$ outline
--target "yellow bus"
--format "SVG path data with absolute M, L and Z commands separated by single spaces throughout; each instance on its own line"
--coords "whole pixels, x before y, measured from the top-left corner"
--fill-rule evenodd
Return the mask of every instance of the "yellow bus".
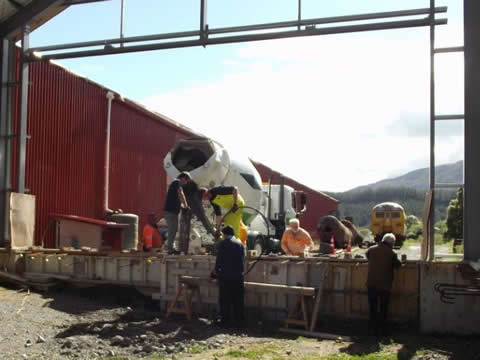
M 393 233 L 396 237 L 395 247 L 397 248 L 401 247 L 405 239 L 406 225 L 406 215 L 402 206 L 396 203 L 390 202 L 384 202 L 373 207 L 371 217 L 371 230 L 376 242 L 380 241 L 385 233 Z

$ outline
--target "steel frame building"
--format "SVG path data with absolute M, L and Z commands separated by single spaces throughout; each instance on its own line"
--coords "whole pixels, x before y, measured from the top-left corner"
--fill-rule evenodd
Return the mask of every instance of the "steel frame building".
M 446 13 L 446 7 L 435 7 L 435 0 L 430 0 L 430 8 L 312 19 L 302 19 L 301 14 L 301 0 L 298 0 L 298 18 L 291 21 L 224 28 L 210 29 L 207 20 L 207 0 L 200 0 L 199 29 L 191 31 L 132 37 L 124 37 L 122 30 L 119 38 L 69 44 L 63 44 L 34 48 L 29 47 L 29 32 L 69 6 L 102 0 L 5 0 L 11 6 L 0 8 L 0 37 L 2 42 L 0 112 L 0 230 L 4 241 L 8 242 L 9 236 L 7 216 L 8 192 L 15 191 L 20 193 L 29 192 L 25 187 L 25 163 L 27 147 L 28 83 L 29 65 L 32 61 L 106 55 L 123 53 L 242 42 L 366 31 L 428 26 L 430 30 L 431 77 L 430 96 L 430 192 L 433 196 L 436 189 L 446 187 L 457 187 L 463 184 L 435 184 L 435 122 L 439 120 L 455 120 L 465 118 L 464 216 L 465 260 L 476 260 L 480 258 L 480 241 L 476 240 L 480 232 L 480 222 L 475 218 L 480 212 L 480 163 L 474 158 L 480 151 L 480 144 L 474 138 L 480 131 L 480 103 L 475 99 L 480 89 L 480 27 L 477 20 L 480 15 L 480 3 L 476 0 L 464 0 L 464 47 L 435 49 L 435 25 L 447 24 L 445 18 L 436 19 L 436 14 Z M 465 114 L 435 114 L 435 54 L 464 50 L 465 62 Z M 21 39 L 21 51 L 20 68 L 16 69 L 15 41 Z M 18 133 L 13 133 L 12 120 L 16 111 L 19 115 Z M 11 163 L 12 144 L 18 145 L 16 164 Z M 20 93 L 18 104 L 14 104 L 13 87 L 19 87 Z M 433 235 L 430 243 L 429 259 L 434 260 Z M 15 184 L 11 185 L 11 169 L 16 166 Z M 20 83 L 14 83 L 15 71 L 20 71 Z M 433 221 L 429 221 L 429 233 L 433 234 Z M 37 57 L 33 52 L 41 52 L 43 56 Z M 432 211 L 428 217 L 432 220 Z M 349 22 L 354 24 L 341 25 Z

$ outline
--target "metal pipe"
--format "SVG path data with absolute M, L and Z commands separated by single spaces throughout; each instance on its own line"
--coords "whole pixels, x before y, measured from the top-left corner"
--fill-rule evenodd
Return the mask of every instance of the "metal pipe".
M 269 221 L 272 219 L 271 214 L 271 193 L 272 177 L 270 176 L 268 183 L 268 191 L 267 196 L 268 202 L 267 213 L 267 217 Z M 268 228 L 268 223 L 267 226 L 266 224 L 267 228 Z
M 435 185 L 435 189 L 447 189 L 452 188 L 456 189 L 464 187 L 464 184 L 445 183 L 438 183 L 436 184 Z
M 30 60 L 34 61 L 56 59 L 63 59 L 116 54 L 147 51 L 199 46 L 212 45 L 265 40 L 322 35 L 358 32 L 367 31 L 392 29 L 427 26 L 429 25 L 429 18 L 426 19 L 401 21 L 354 25 L 304 30 L 300 31 L 296 30 L 283 32 L 255 34 L 226 37 L 209 38 L 204 40 L 191 40 L 176 42 L 171 42 L 143 45 L 128 46 L 123 48 L 114 48 L 91 50 L 85 50 L 74 52 L 68 52 L 45 55 L 40 57 L 31 56 Z M 437 25 L 442 25 L 447 23 L 447 19 L 439 19 L 435 21 Z
M 125 7 L 125 0 L 121 0 L 121 4 L 120 19 L 120 38 L 122 41 L 120 42 L 120 46 L 123 47 L 124 45 L 123 38 L 124 40 L 124 25 Z
M 428 260 L 433 262 L 435 258 L 434 224 L 435 204 L 435 125 L 435 52 L 435 14 L 434 10 L 435 6 L 435 0 L 430 0 L 430 13 L 429 17 L 430 27 L 430 173 L 429 179 L 430 177 L 429 185 L 432 195 L 429 217 L 429 234 L 428 238 L 429 243 Z
M 463 46 L 459 46 L 457 47 L 453 47 L 437 48 L 435 49 L 435 53 L 449 53 L 458 52 L 462 52 L 464 51 L 464 47 Z
M 6 127 L 8 138 L 6 139 L 5 158 L 4 160 L 5 164 L 5 178 L 4 187 L 6 194 L 7 204 L 5 204 L 7 211 L 9 208 L 8 198 L 12 188 L 12 180 L 11 176 L 12 172 L 12 158 L 13 136 L 12 138 L 13 130 L 13 120 L 14 92 L 12 87 L 10 86 L 7 92 L 7 120 Z M 9 41 L 9 53 L 8 76 L 7 80 L 9 84 L 13 84 L 16 80 L 17 54 L 17 47 L 14 41 Z M 4 244 L 6 245 L 11 243 L 11 235 L 9 226 L 6 226 L 4 233 Z M 9 211 L 5 212 L 6 217 L 5 224 L 8 224 L 9 218 Z
M 301 0 L 298 0 L 298 25 L 297 29 L 300 30 L 301 30 L 301 24 L 300 26 L 301 18 L 301 8 L 302 8 L 301 4 Z
M 346 22 L 370 20 L 386 18 L 425 15 L 429 14 L 430 9 L 417 9 L 400 11 L 353 15 L 311 19 L 279 22 L 262 24 L 220 28 L 208 30 L 208 35 L 264 30 L 287 27 L 328 24 L 342 22 Z M 139 42 L 170 39 L 186 37 L 200 37 L 201 31 L 193 30 L 195 31 L 176 32 L 172 33 L 160 34 L 122 38 L 117 38 L 75 43 L 53 45 L 31 48 L 31 52 L 40 52 L 87 47 L 98 46 L 102 46 L 108 44 Z M 445 13 L 448 7 L 437 7 L 434 12 L 441 13 Z M 206 25 L 206 12 L 205 14 L 204 24 Z
M 8 233 L 8 200 L 6 182 L 7 171 L 6 152 L 7 144 L 9 141 L 8 124 L 8 93 L 10 90 L 8 85 L 9 77 L 9 63 L 10 57 L 9 52 L 10 48 L 8 39 L 2 39 L 1 56 L 1 66 L 0 79 L 1 83 L 0 102 L 0 176 L 1 180 L 0 185 L 0 230 L 2 235 L 0 239 L 0 247 L 6 247 L 9 238 Z
M 465 116 L 461 114 L 455 114 L 453 115 L 437 115 L 435 116 L 435 120 L 463 120 Z
M 116 38 L 83 42 L 55 45 L 36 47 L 30 49 L 30 52 L 41 52 L 59 50 L 78 48 L 87 47 L 99 46 L 103 46 L 107 44 L 116 44 L 121 42 L 126 43 L 151 41 L 173 39 L 178 38 L 199 36 L 199 31 L 195 30 L 196 31 L 179 32 L 160 34 L 151 35 L 143 36 L 138 36 L 123 38 Z
M 299 21 L 288 21 L 273 23 L 255 25 L 251 25 L 213 29 L 209 30 L 209 34 L 218 34 L 232 32 L 240 32 L 260 30 L 267 30 L 277 28 L 313 25 L 318 25 L 345 22 L 349 22 L 381 19 L 397 17 L 415 16 L 422 15 L 428 15 L 430 10 L 429 7 L 425 9 L 418 9 L 399 11 L 375 13 L 331 17 L 321 18 L 307 19 Z M 434 10 L 439 13 L 446 13 L 448 7 L 439 7 Z
M 207 0 L 201 0 L 200 9 L 200 38 L 205 40 L 208 36 L 207 12 Z
M 107 113 L 106 136 L 105 155 L 104 174 L 105 184 L 104 188 L 104 192 L 103 213 L 105 216 L 113 212 L 109 207 L 109 186 L 110 152 L 110 144 L 111 122 L 111 114 L 112 102 L 115 96 L 113 92 L 109 91 L 106 95 L 107 101 L 108 101 L 107 106 Z
M 22 29 L 21 50 L 22 55 L 21 60 L 21 83 L 20 94 L 19 111 L 20 117 L 18 127 L 18 137 L 17 170 L 17 193 L 25 193 L 25 176 L 26 158 L 27 136 L 28 103 L 29 77 L 29 63 L 26 57 L 29 47 L 29 40 L 30 28 L 26 26 Z
M 275 234 L 281 238 L 286 227 L 285 221 L 286 217 L 285 208 L 285 180 L 284 176 L 280 174 L 279 178 L 280 182 L 279 197 L 279 204 L 278 223 L 277 234 Z

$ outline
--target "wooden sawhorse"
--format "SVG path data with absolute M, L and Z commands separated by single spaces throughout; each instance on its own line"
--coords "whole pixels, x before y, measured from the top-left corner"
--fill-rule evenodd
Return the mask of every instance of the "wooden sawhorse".
M 175 297 L 168 307 L 166 317 L 167 318 L 173 313 L 185 314 L 190 321 L 192 317 L 192 298 L 196 293 L 201 304 L 200 283 L 199 279 L 193 277 L 185 276 L 181 276 L 179 280 L 179 285 Z M 180 305 L 182 301 L 180 301 L 183 292 L 183 306 Z M 209 281 L 206 279 L 201 279 L 205 280 Z

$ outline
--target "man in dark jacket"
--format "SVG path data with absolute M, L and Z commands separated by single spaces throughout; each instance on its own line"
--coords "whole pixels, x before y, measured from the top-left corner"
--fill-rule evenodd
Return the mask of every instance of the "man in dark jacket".
M 369 315 L 369 329 L 372 334 L 379 335 L 381 332 L 384 336 L 387 331 L 386 323 L 389 303 L 393 280 L 393 270 L 401 266 L 401 263 L 393 250 L 393 246 L 396 240 L 394 234 L 388 233 L 384 235 L 380 244 L 370 248 L 366 253 L 368 261 L 368 275 L 367 279 L 368 297 L 369 306 L 370 310 Z M 378 303 L 380 303 L 380 312 L 378 315 Z
M 218 279 L 219 287 L 219 300 L 221 320 L 221 326 L 227 326 L 231 325 L 231 312 L 233 308 L 233 318 L 235 327 L 239 327 L 243 326 L 244 316 L 244 248 L 241 242 L 235 238 L 233 226 L 227 225 L 221 230 L 225 237 L 218 245 L 215 268 L 212 275 Z
M 172 181 L 168 187 L 167 195 L 165 200 L 164 209 L 164 217 L 168 226 L 168 230 L 167 249 L 169 254 L 174 254 L 178 255 L 180 252 L 174 248 L 174 243 L 178 228 L 178 218 L 181 208 L 189 210 L 189 207 L 183 191 L 182 186 L 187 185 L 191 180 L 191 175 L 187 172 L 183 172 L 178 175 L 176 179 Z

